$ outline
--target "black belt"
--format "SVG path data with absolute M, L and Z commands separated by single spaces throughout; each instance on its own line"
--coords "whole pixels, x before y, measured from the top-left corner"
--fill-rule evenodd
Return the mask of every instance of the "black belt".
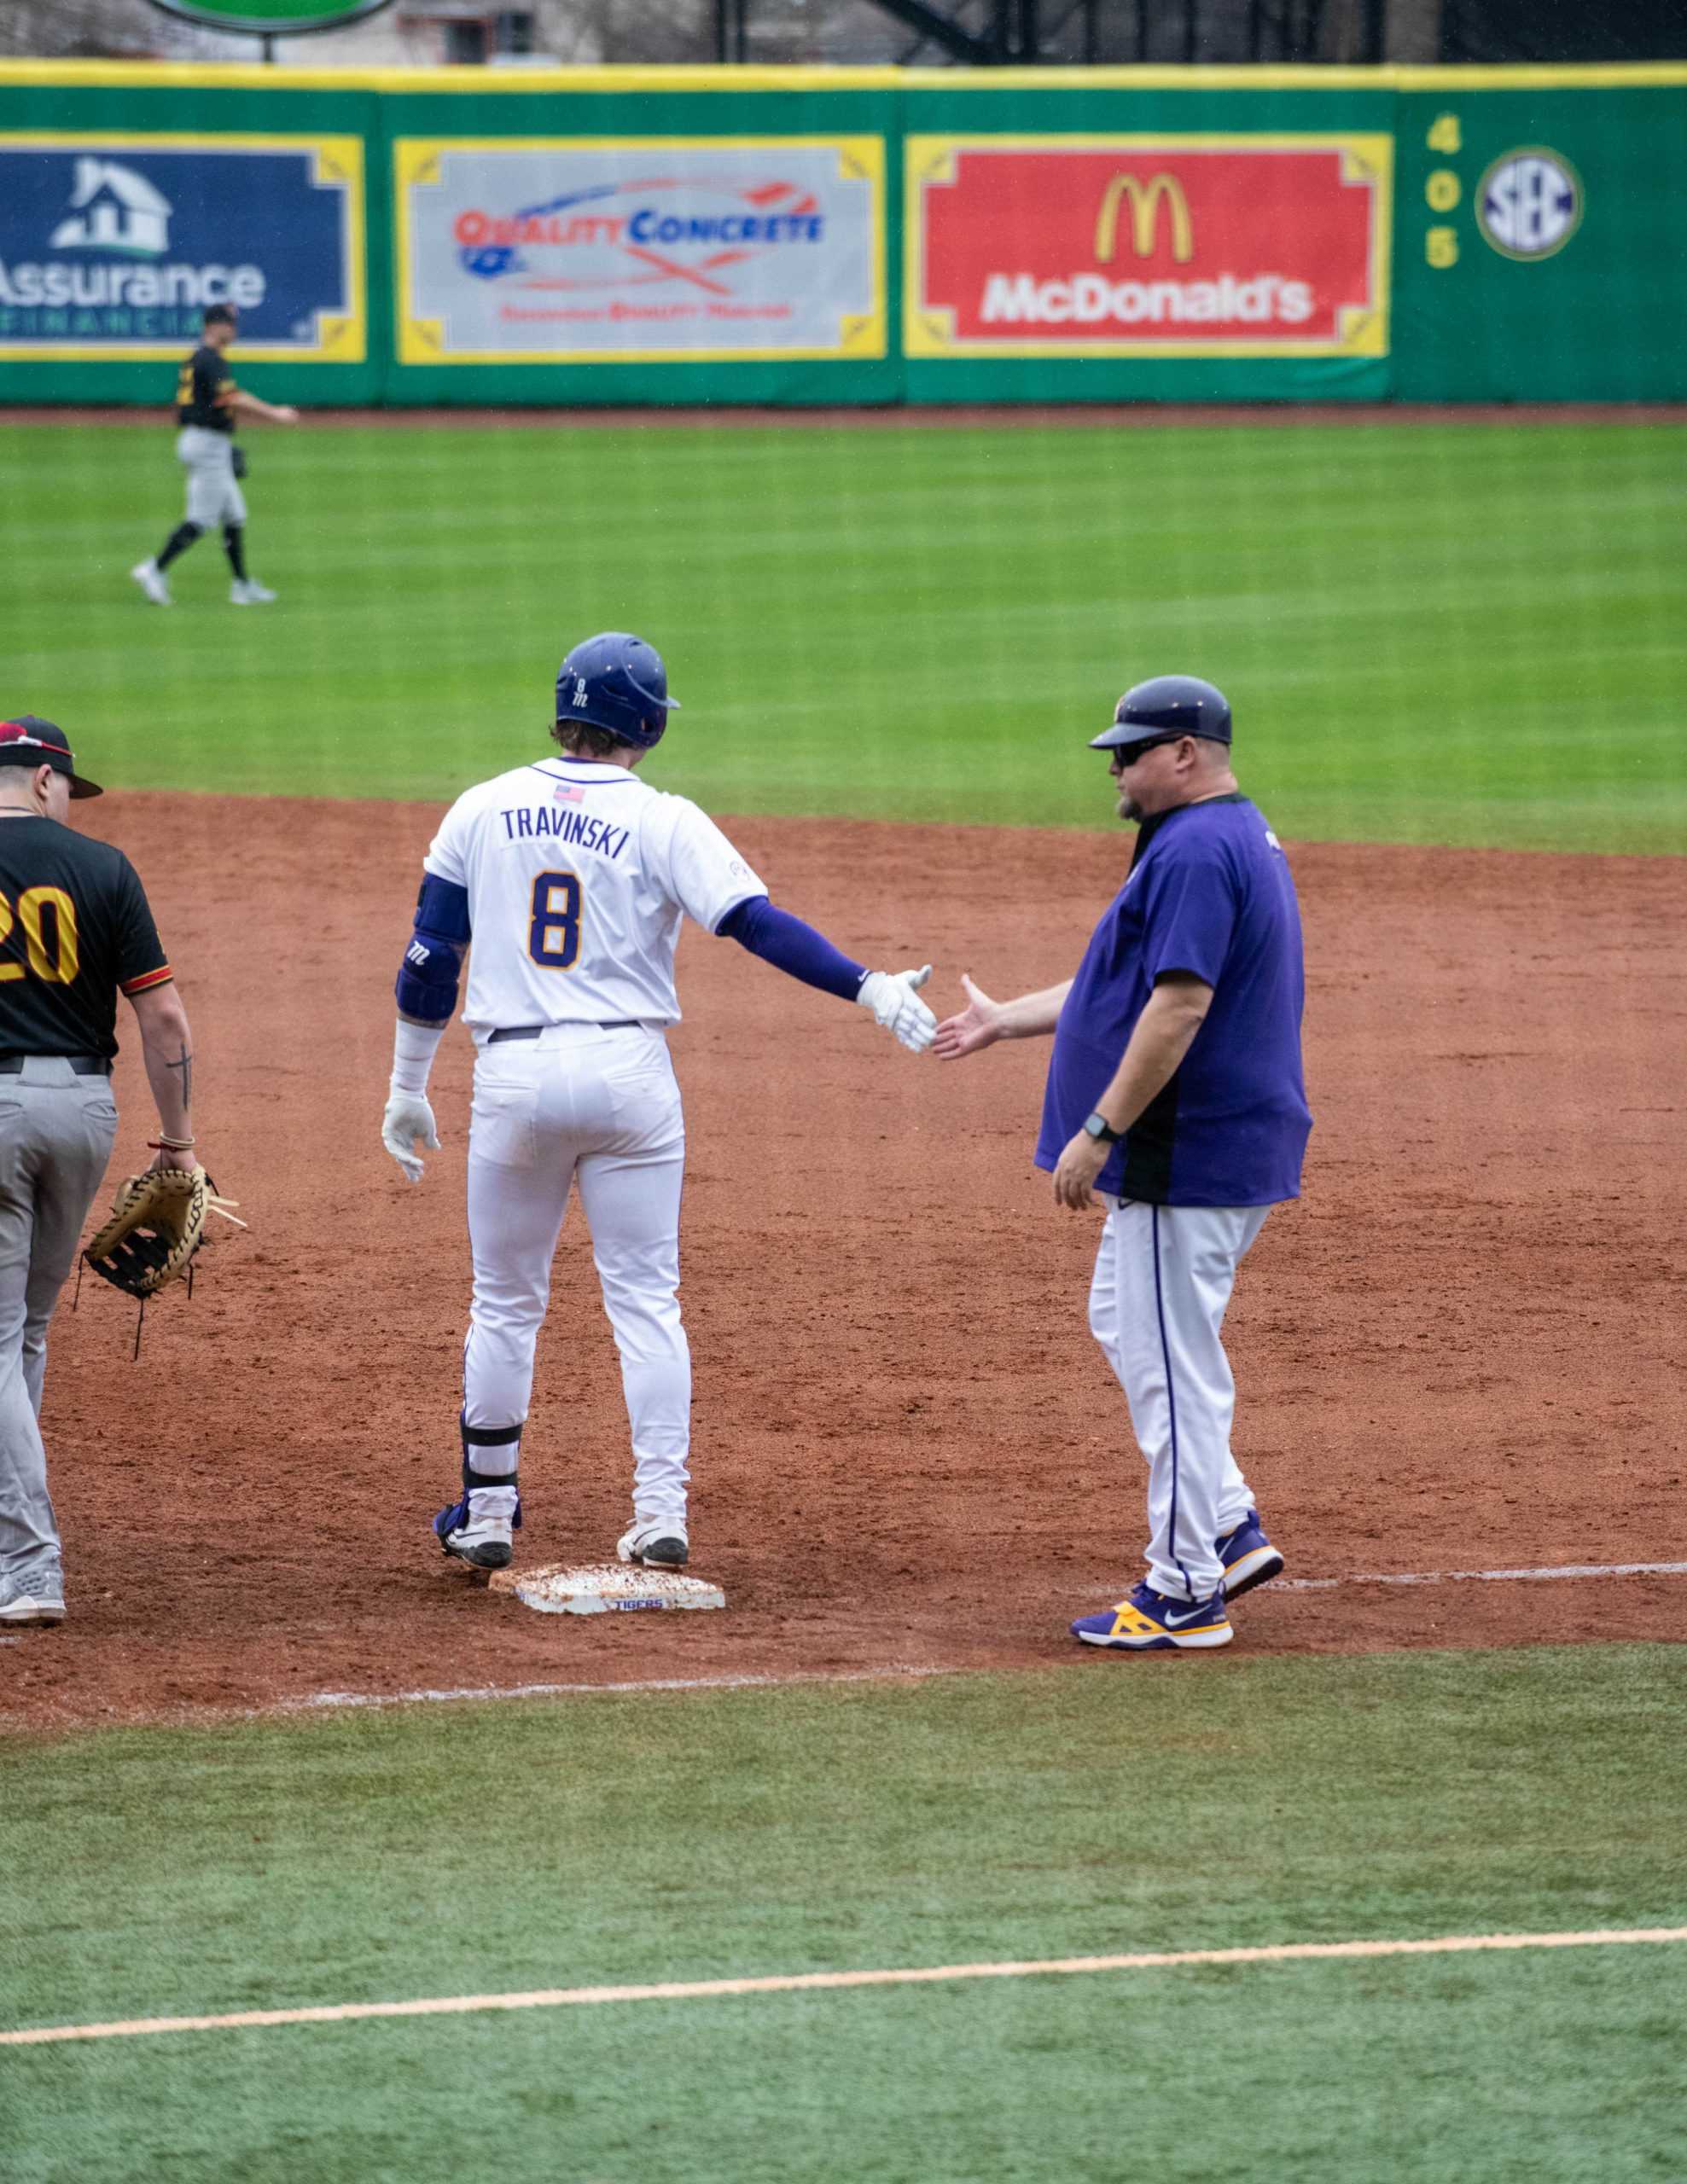
M 489 1036 L 488 1044 L 513 1041 L 526 1041 L 538 1038 L 545 1029 L 561 1027 L 544 1024 L 499 1028 Z M 582 1027 L 604 1029 L 644 1028 L 638 1019 L 591 1020 L 583 1024 Z
M 0 1074 L 16 1075 L 22 1072 L 26 1060 L 35 1059 L 60 1059 L 67 1061 L 76 1076 L 110 1076 L 112 1066 L 110 1060 L 105 1056 L 88 1054 L 59 1056 L 34 1056 L 14 1055 L 0 1057 Z

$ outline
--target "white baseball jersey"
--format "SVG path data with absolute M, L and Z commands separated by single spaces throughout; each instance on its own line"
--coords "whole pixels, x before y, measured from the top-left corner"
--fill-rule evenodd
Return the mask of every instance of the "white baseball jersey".
M 651 788 L 623 767 L 563 756 L 515 770 L 464 792 L 445 816 L 424 861 L 425 871 L 468 890 L 472 941 L 463 1019 L 480 1046 L 497 1029 L 535 1024 L 636 1020 L 652 1026 L 679 1021 L 672 964 L 683 915 L 712 932 L 736 904 L 768 892 L 707 815 L 689 799 Z

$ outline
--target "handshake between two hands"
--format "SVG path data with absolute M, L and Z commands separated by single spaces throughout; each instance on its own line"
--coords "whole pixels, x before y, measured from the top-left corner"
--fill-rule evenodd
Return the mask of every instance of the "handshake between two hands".
M 966 1008 L 940 1023 L 918 994 L 931 979 L 933 966 L 928 965 L 899 973 L 870 972 L 863 981 L 855 998 L 874 1014 L 875 1020 L 912 1051 L 922 1052 L 934 1047 L 939 1059 L 958 1059 L 1004 1036 L 1002 1008 L 963 973 L 962 981 L 969 997 Z
M 1003 1036 L 998 1006 L 963 976 L 969 1005 L 941 1024 L 918 994 L 933 976 L 931 964 L 895 973 L 870 971 L 858 990 L 856 1001 L 872 1013 L 875 1021 L 912 1052 L 922 1053 L 934 1047 L 939 1059 L 957 1059 Z M 434 1116 L 424 1093 L 393 1089 L 381 1125 L 383 1144 L 410 1182 L 421 1182 L 423 1165 L 417 1150 L 439 1150 Z
M 864 979 L 856 999 L 874 1013 L 875 1021 L 915 1053 L 934 1048 L 940 1060 L 959 1059 L 1006 1036 L 1003 1009 L 963 973 L 961 980 L 969 998 L 965 1008 L 940 1023 L 918 994 L 932 977 L 932 965 L 897 973 L 872 972 Z
M 916 1053 L 933 1048 L 939 1060 L 958 1060 L 1027 1028 L 1025 1017 L 1009 1004 L 998 1003 L 962 973 L 968 1005 L 940 1023 L 917 995 L 931 977 L 931 965 L 899 973 L 870 973 L 856 997 L 905 1046 Z M 1092 1188 L 1110 1153 L 1111 1144 L 1079 1131 L 1067 1143 L 1052 1176 L 1055 1202 L 1073 1211 L 1084 1211 L 1096 1203 Z M 1039 998 L 1057 1002 L 1059 993 Z M 1038 1029 L 1053 1029 L 1051 1018 Z

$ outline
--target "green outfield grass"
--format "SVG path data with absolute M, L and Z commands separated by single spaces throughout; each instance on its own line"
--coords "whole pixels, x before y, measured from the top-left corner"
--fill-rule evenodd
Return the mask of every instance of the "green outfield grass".
M 312 429 L 254 434 L 253 566 L 283 595 L 273 609 L 234 610 L 214 541 L 180 566 L 176 609 L 148 607 L 126 575 L 176 520 L 180 484 L 165 428 L 0 428 L 0 706 L 64 722 L 85 768 L 113 786 L 433 799 L 542 751 L 558 653 L 575 635 L 631 625 L 662 644 L 685 708 L 646 775 L 718 810 L 1111 828 L 1103 762 L 1083 747 L 1126 680 L 1179 666 L 1221 682 L 1237 706 L 1241 776 L 1286 836 L 1681 854 L 1687 832 L 1687 429 L 1621 427 L 570 429 Z M 582 1984 L 1255 1944 L 1687 1923 L 1685 1648 L 1631 1647 L 1290 1660 L 1086 1661 L 1038 1676 L 404 1709 L 0 1745 L 0 2027 Z M 7 2184 L 547 2184 L 981 2183 L 1211 2174 L 1250 2184 L 1575 2184 L 1678 2180 L 1687 1947 L 1195 1970 L 406 2020 L 0 2051 L 0 2177 Z
M 283 596 L 273 609 L 235 610 L 213 540 L 178 565 L 175 610 L 148 607 L 125 573 L 177 520 L 181 491 L 168 431 L 106 427 L 0 430 L 0 624 L 5 629 L 3 705 L 59 717 L 114 784 L 444 799 L 541 747 L 561 648 L 599 626 L 633 626 L 663 647 L 686 710 L 647 776 L 718 810 L 1073 826 L 1113 823 L 1102 763 L 1083 749 L 1126 682 L 1176 667 L 1219 681 L 1236 706 L 1243 781 L 1289 836 L 1680 853 L 1687 842 L 1687 429 L 1541 425 L 1340 427 L 570 429 L 254 430 L 253 565 Z
M 654 1980 L 1341 1939 L 1680 1925 L 1687 1917 L 1678 1817 L 1687 1798 L 1681 1650 L 1612 1648 L 1224 1663 L 1097 1660 L 1036 1676 L 439 1707 L 8 1745 L 0 2026 Z M 0 2050 L 8 2182 L 477 2179 L 1065 2180 L 1161 2169 L 1303 2184 L 1676 2176 L 1687 1948 L 1207 1969 L 173 2036 L 90 2046 Z

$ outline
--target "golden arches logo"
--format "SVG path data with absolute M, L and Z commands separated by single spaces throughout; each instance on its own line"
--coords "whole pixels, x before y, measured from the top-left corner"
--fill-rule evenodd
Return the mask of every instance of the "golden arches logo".
M 1157 244 L 1161 201 L 1169 206 L 1174 261 L 1186 264 L 1194 256 L 1193 224 L 1182 182 L 1170 172 L 1160 171 L 1144 183 L 1136 173 L 1121 173 L 1112 177 L 1103 192 L 1097 218 L 1094 253 L 1098 264 L 1111 264 L 1117 256 L 1120 202 L 1128 200 L 1131 210 L 1131 247 L 1138 258 L 1151 257 Z

